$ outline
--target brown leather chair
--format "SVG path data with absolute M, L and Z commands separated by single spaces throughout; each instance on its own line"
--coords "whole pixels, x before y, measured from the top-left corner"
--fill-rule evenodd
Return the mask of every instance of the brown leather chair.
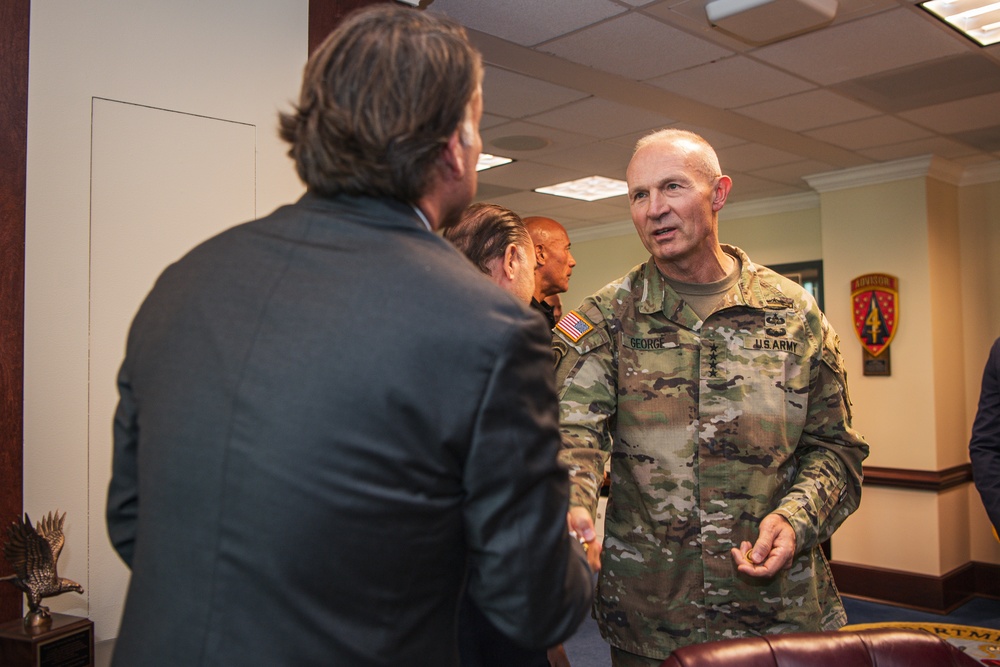
M 661 667 L 921 667 L 983 667 L 980 662 L 946 641 L 925 630 L 895 628 L 855 630 L 854 631 L 781 634 L 713 642 L 687 646 L 676 650 L 662 663 Z

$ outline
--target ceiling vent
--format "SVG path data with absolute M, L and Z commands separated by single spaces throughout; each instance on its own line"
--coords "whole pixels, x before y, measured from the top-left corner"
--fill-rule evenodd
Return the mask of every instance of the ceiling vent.
M 838 0 L 712 0 L 706 4 L 705 9 L 709 21 L 715 28 L 749 44 L 760 45 L 771 43 L 813 30 L 831 22 L 837 13 Z

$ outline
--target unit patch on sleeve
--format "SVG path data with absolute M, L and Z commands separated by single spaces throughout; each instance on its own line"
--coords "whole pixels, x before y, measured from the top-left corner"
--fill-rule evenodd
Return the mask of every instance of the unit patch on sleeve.
M 593 326 L 577 311 L 569 311 L 560 319 L 555 328 L 568 337 L 572 342 L 576 343 L 588 333 L 593 330 Z

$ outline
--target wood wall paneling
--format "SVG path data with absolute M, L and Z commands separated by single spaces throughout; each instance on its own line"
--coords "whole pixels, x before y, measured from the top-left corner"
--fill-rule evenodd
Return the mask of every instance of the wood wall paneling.
M 0 542 L 6 543 L 6 529 L 21 513 L 23 506 L 23 369 L 24 267 L 28 62 L 30 0 L 3 0 L 0 4 L 0 481 Z M 0 622 L 16 619 L 22 614 L 22 593 L 8 583 L 0 586 Z M 0 558 L 0 576 L 13 573 L 5 559 Z
M 971 562 L 941 576 L 933 576 L 847 563 L 831 562 L 831 570 L 838 589 L 841 594 L 937 613 L 946 613 L 966 602 L 974 595 L 1000 599 L 1000 566 L 987 563 Z
M 916 490 L 940 492 L 973 480 L 971 464 L 965 463 L 951 468 L 939 471 L 928 471 L 864 466 L 864 485 L 901 488 Z

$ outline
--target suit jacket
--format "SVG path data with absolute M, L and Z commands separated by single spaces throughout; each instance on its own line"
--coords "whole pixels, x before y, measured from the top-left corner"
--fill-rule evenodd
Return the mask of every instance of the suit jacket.
M 977 413 L 973 425 L 969 448 L 975 484 L 980 494 L 990 519 L 995 528 L 1000 532 L 1000 338 L 993 343 L 984 371 Z
M 540 647 L 557 644 L 571 634 L 590 606 L 591 584 L 583 553 L 567 534 L 568 474 L 556 461 L 559 440 L 548 333 L 540 317 L 497 288 L 404 204 L 354 197 L 327 199 L 307 194 L 299 202 L 213 237 L 164 271 L 134 319 L 119 377 L 120 401 L 114 422 L 114 457 L 107 512 L 110 538 L 132 573 L 115 655 L 115 665 L 456 665 L 456 608 L 468 564 L 470 595 L 494 624 L 523 644 Z

